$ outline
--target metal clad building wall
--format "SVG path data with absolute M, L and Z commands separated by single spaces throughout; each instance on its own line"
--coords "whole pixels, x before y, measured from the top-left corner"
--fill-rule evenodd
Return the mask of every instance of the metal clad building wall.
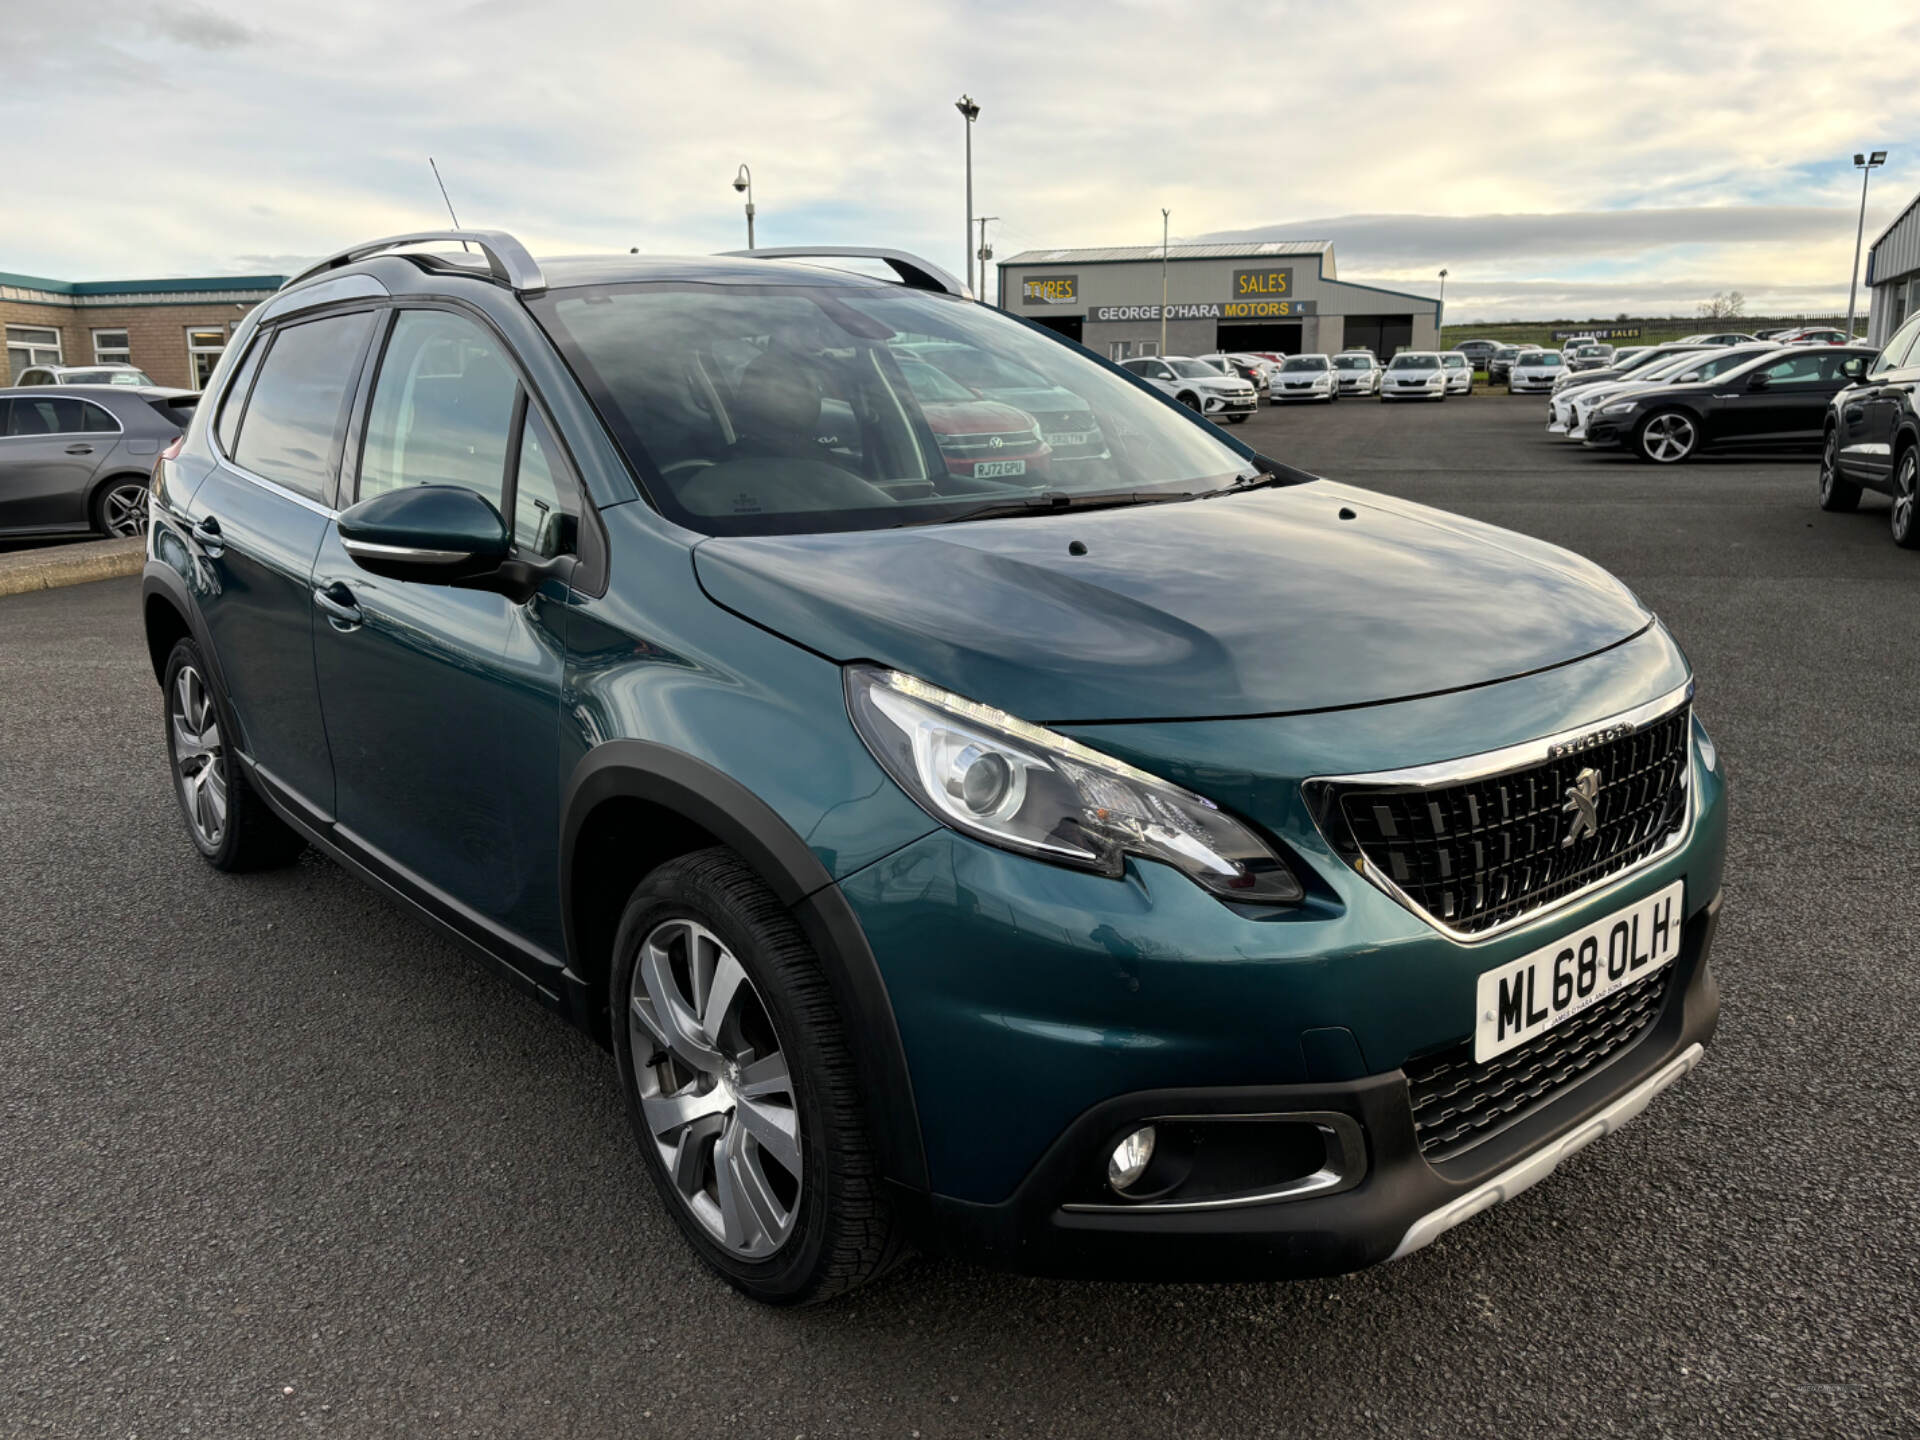
M 1883 344 L 1897 326 L 1920 305 L 1920 295 L 1915 295 L 1920 269 L 1920 196 L 1916 196 L 1904 212 L 1879 236 L 1868 251 L 1866 273 L 1872 296 L 1869 333 L 1870 343 Z

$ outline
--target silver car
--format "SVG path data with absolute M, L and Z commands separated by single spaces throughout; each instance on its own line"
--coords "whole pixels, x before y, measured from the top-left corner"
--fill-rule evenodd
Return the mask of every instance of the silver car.
M 1333 371 L 1342 395 L 1372 395 L 1378 393 L 1383 369 L 1370 350 L 1343 351 L 1332 358 Z
M 66 385 L 110 385 L 155 388 L 155 382 L 142 370 L 130 364 L 103 363 L 91 365 L 35 365 L 22 370 L 13 382 L 15 387 Z
M 1556 350 L 1529 349 L 1517 356 L 1507 374 L 1510 394 L 1552 392 L 1556 380 L 1566 373 L 1561 353 Z
M 160 453 L 182 433 L 199 398 L 196 392 L 102 384 L 98 386 L 50 386 L 0 389 L 0 534 L 8 537 L 97 533 L 120 538 L 145 534 L 150 475 Z

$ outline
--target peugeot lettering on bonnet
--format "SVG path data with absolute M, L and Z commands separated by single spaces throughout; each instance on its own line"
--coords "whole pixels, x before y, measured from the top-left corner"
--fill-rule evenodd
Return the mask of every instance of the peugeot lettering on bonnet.
M 190 841 L 216 868 L 254 871 L 316 848 L 432 922 L 606 1045 L 659 1201 L 718 1274 L 764 1302 L 816 1302 L 875 1276 L 916 1246 L 1033 1272 L 1139 1279 L 1337 1273 L 1414 1251 L 1631 1118 L 1697 1062 L 1717 1020 L 1709 952 L 1722 890 L 1725 788 L 1684 655 L 1654 614 L 1602 569 L 1553 545 L 1305 473 L 1249 447 L 1145 380 L 970 296 L 937 266 L 894 251 L 762 251 L 706 258 L 534 259 L 507 234 L 471 230 L 399 237 L 349 248 L 298 277 L 243 321 L 186 434 L 155 468 L 142 604 L 173 781 Z

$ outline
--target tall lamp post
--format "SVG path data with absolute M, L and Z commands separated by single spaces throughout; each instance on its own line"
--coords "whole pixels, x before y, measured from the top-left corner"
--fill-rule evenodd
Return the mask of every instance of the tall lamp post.
M 1887 152 L 1883 150 L 1876 150 L 1867 155 L 1856 153 L 1853 157 L 1853 164 L 1862 171 L 1862 196 L 1856 236 L 1856 248 L 1850 280 L 1846 330 L 1849 341 L 1853 338 L 1856 292 L 1864 230 L 1864 217 L 1868 186 L 1871 170 L 1885 163 Z
M 1167 341 L 1167 303 L 1168 293 L 1167 274 L 1169 210 L 1163 207 L 1162 301 L 1160 309 L 1161 329 L 1159 348 L 1159 353 L 1165 356 Z
M 1444 323 L 1444 296 L 1445 282 L 1449 272 L 1445 267 L 1438 272 L 1438 277 L 1440 281 L 1440 290 L 1437 308 L 1437 322 L 1436 345 L 1443 345 Z
M 755 208 L 752 196 L 752 186 L 750 170 L 746 164 L 742 163 L 732 184 L 736 192 L 745 194 L 745 212 L 747 227 L 748 249 L 755 248 L 754 230 Z
M 967 283 L 969 290 L 979 294 L 974 282 L 972 184 L 971 139 L 972 128 L 980 113 L 980 106 L 964 93 L 955 104 L 957 110 L 963 115 L 966 128 L 966 222 L 963 234 L 963 249 L 967 259 Z

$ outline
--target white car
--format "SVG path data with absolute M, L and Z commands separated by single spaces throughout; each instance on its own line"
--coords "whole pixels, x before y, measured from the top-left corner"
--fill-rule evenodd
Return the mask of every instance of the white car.
M 1445 399 L 1448 392 L 1448 372 L 1443 364 L 1441 355 L 1436 352 L 1401 351 L 1395 354 L 1386 367 L 1378 394 L 1383 403 L 1391 399 Z
M 1134 357 L 1120 362 L 1122 367 L 1170 397 L 1211 419 L 1241 423 L 1258 409 L 1258 398 L 1253 384 L 1240 377 L 1223 375 L 1217 367 L 1194 356 Z
M 1253 372 L 1253 379 L 1257 392 L 1263 395 L 1269 394 L 1273 378 L 1280 368 L 1278 363 L 1261 355 L 1235 352 L 1215 352 L 1199 357 L 1221 368 L 1223 373 L 1243 373 L 1249 370 Z
M 1338 398 L 1340 390 L 1331 359 L 1323 354 L 1303 354 L 1288 357 L 1282 364 L 1270 392 L 1273 403 L 1300 401 L 1332 402 Z
M 1471 395 L 1474 375 L 1472 358 L 1469 354 L 1455 351 L 1443 352 L 1441 357 L 1446 376 L 1446 391 L 1448 395 L 1456 394 Z
M 1334 376 L 1341 395 L 1373 395 L 1379 392 L 1383 370 L 1372 352 L 1364 350 L 1343 352 L 1333 357 L 1331 362 Z
M 1552 390 L 1555 382 L 1565 372 L 1561 353 L 1555 350 L 1529 349 L 1517 356 L 1508 372 L 1509 394 L 1546 392 Z
M 1778 348 L 1765 342 L 1716 347 L 1711 350 L 1681 355 L 1667 362 L 1646 367 L 1645 373 L 1636 373 L 1629 379 L 1593 385 L 1571 392 L 1570 397 L 1555 397 L 1555 405 L 1571 400 L 1571 416 L 1566 432 L 1568 439 L 1585 442 L 1588 418 L 1602 405 L 1622 394 L 1649 387 L 1701 384 L 1712 382 L 1720 376 Z
M 107 363 L 90 365 L 42 365 L 23 369 L 13 383 L 18 386 L 63 385 L 113 385 L 143 387 L 154 387 L 155 383 L 144 371 L 130 364 Z

